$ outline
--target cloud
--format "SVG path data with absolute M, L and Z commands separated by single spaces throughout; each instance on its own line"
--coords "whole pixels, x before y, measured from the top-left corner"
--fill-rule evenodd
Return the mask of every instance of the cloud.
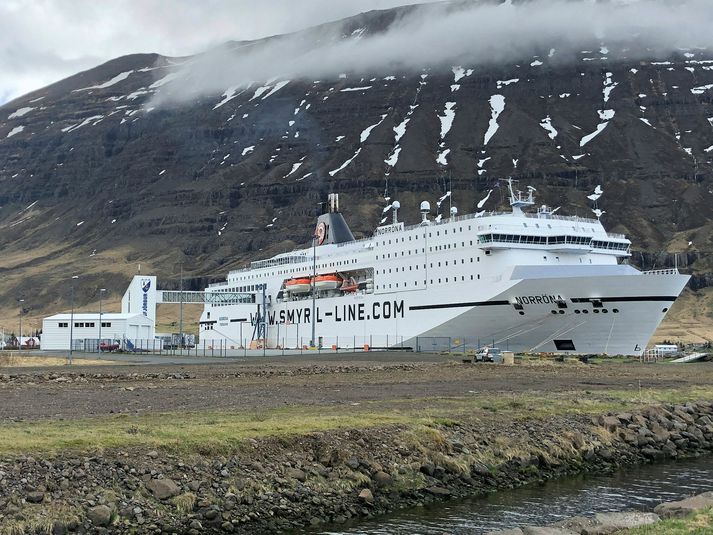
M 171 56 L 194 54 L 229 40 L 248 40 L 297 30 L 371 9 L 387 8 L 404 3 L 413 3 L 419 0 L 358 0 L 259 0 L 114 0 L 107 2 L 92 0 L 2 0 L 0 7 L 0 103 L 116 57 L 130 53 L 153 52 Z
M 175 83 L 169 85 L 155 98 L 160 102 L 190 99 L 203 94 L 221 93 L 228 88 L 277 79 L 336 77 L 340 72 L 363 73 L 400 72 L 438 66 L 465 64 L 471 67 L 486 64 L 531 61 L 534 55 L 548 55 L 552 47 L 555 53 L 546 61 L 561 62 L 574 61 L 581 52 L 594 46 L 593 55 L 601 56 L 600 46 L 607 45 L 609 58 L 626 57 L 630 59 L 667 55 L 683 47 L 707 47 L 713 45 L 713 2 L 705 0 L 616 0 L 597 2 L 589 0 L 533 0 L 515 4 L 508 0 L 504 4 L 465 2 L 422 5 L 393 22 L 386 31 L 351 36 L 350 28 L 335 26 L 332 31 L 302 32 L 261 42 L 221 48 L 194 58 L 183 66 Z

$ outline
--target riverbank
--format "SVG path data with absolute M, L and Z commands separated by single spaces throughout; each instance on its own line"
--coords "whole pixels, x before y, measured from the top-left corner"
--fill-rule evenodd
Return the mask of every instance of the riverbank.
M 79 455 L 64 452 L 53 455 L 22 456 L 0 460 L 3 533 L 33 533 L 51 524 L 54 533 L 76 532 L 197 533 L 214 532 L 265 533 L 382 514 L 399 507 L 416 506 L 447 498 L 494 491 L 586 471 L 595 473 L 659 459 L 684 457 L 709 451 L 713 442 L 713 404 L 707 401 L 682 405 L 651 406 L 636 412 L 592 416 L 572 415 L 503 421 L 496 425 L 452 421 L 412 426 L 391 426 L 359 430 L 328 431 L 293 437 L 249 439 L 229 455 L 182 455 L 155 450 L 129 449 Z
M 566 365 L 516 370 L 493 366 L 471 367 L 432 364 L 326 365 L 261 368 L 222 373 L 215 389 L 261 384 L 271 400 L 300 385 L 310 395 L 366 383 L 381 395 L 346 403 L 312 403 L 259 409 L 180 412 L 159 412 L 149 407 L 126 413 L 87 417 L 85 404 L 78 411 L 81 417 L 2 419 L 0 432 L 0 534 L 9 533 L 261 533 L 306 529 L 379 515 L 395 509 L 510 488 L 582 472 L 601 473 L 641 463 L 703 454 L 713 447 L 713 397 L 707 364 L 691 373 L 691 368 Z M 66 393 L 71 399 L 102 392 L 153 401 L 159 392 L 176 401 L 193 385 L 199 384 L 204 370 L 181 370 L 174 373 L 135 371 L 65 375 L 20 373 L 4 376 L 0 382 L 0 400 L 18 404 L 17 395 L 33 410 L 45 411 L 39 400 L 50 393 Z M 573 375 L 595 384 L 613 380 L 613 385 L 555 391 L 558 380 L 565 387 Z M 512 390 L 490 390 L 482 379 L 498 374 L 500 383 L 512 382 Z M 622 389 L 613 387 L 635 375 L 646 378 L 645 386 Z M 550 381 L 552 392 L 523 388 L 529 372 L 532 383 Z M 452 395 L 432 397 L 420 387 L 427 384 Z M 385 395 L 394 383 L 396 393 L 411 389 L 412 398 Z M 284 391 L 274 392 L 275 384 L 287 385 Z
M 676 501 L 660 503 L 653 511 L 639 511 L 633 510 L 617 512 L 598 513 L 591 516 L 579 516 L 568 518 L 546 526 L 525 526 L 489 532 L 485 535 L 608 535 L 614 533 L 622 535 L 678 535 L 695 533 L 705 535 L 713 532 L 713 492 L 712 490 Z

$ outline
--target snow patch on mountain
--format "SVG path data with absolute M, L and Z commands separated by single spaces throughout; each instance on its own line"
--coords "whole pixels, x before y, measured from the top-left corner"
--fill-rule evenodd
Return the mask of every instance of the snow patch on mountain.
M 104 115 L 95 115 L 97 116 L 92 116 L 85 119 L 81 122 L 61 129 L 62 132 L 66 133 L 74 131 L 79 129 L 89 124 L 90 122 L 94 126 L 100 122 L 104 119 Z M 130 113 L 132 114 L 138 110 L 133 110 L 135 111 Z
M 6 138 L 9 138 L 17 134 L 21 133 L 24 129 L 26 127 L 22 126 L 16 126 L 18 127 L 14 127 L 7 135 Z
M 454 75 L 454 83 L 458 83 L 462 78 L 470 76 L 474 73 L 473 69 L 467 69 L 467 70 L 460 66 L 455 66 L 451 68 Z
M 603 91 L 603 99 L 606 104 L 609 100 L 611 92 L 617 87 L 618 83 L 612 81 L 613 73 L 607 72 L 605 76 L 604 86 Z
M 454 107 L 456 106 L 456 102 L 446 102 L 443 114 L 442 116 L 438 115 L 441 124 L 440 135 L 442 141 L 448 133 L 452 127 L 453 122 L 455 118 L 455 112 Z
M 706 85 L 695 87 L 691 89 L 691 93 L 698 95 L 704 94 L 707 90 L 713 89 L 713 84 L 710 84 Z
M 261 100 L 264 100 L 271 96 L 284 87 L 289 84 L 291 80 L 285 80 L 277 83 L 267 94 L 263 96 Z
M 372 131 L 377 127 L 384 121 L 388 114 L 383 114 L 378 122 L 368 127 L 361 132 L 360 137 L 360 142 L 363 143 L 368 139 Z
M 548 136 L 553 140 L 558 136 L 558 132 L 553 126 L 551 121 L 551 117 L 549 115 L 540 122 L 540 126 L 548 132 Z
M 394 148 L 394 149 L 386 160 L 383 161 L 390 167 L 394 167 L 397 164 L 399 156 L 401 151 L 401 147 L 398 146 Z
M 33 107 L 22 107 L 17 110 L 9 115 L 8 118 L 9 119 L 19 118 L 34 110 L 35 109 L 37 109 Z
M 374 86 L 362 86 L 360 87 L 354 87 L 344 88 L 339 91 L 341 92 L 352 92 L 365 91 L 370 89 Z
M 448 155 L 451 151 L 451 149 L 445 149 L 438 154 L 436 160 L 437 164 L 445 166 L 447 165 L 447 157 Z
M 128 78 L 135 70 L 131 70 L 129 71 L 123 72 L 117 75 L 111 79 L 101 84 L 78 89 L 73 90 L 73 92 L 85 91 L 89 90 L 98 89 L 104 89 L 124 80 Z
M 598 113 L 602 122 L 597 127 L 595 131 L 583 137 L 580 141 L 580 147 L 583 147 L 595 138 L 604 131 L 615 114 L 614 110 L 598 110 Z
M 514 79 L 504 80 L 498 80 L 496 84 L 497 89 L 501 89 L 506 86 L 519 82 L 519 78 L 512 78 Z
M 239 86 L 234 86 L 227 89 L 222 95 L 223 99 L 219 103 L 215 105 L 213 109 L 217 109 L 221 107 L 231 100 L 239 96 L 245 92 L 247 88 L 242 90 L 238 92 Z
M 497 94 L 491 96 L 489 100 L 491 109 L 491 117 L 488 129 L 484 136 L 484 145 L 487 145 L 491 139 L 499 129 L 498 118 L 505 108 L 505 96 Z
M 340 167 L 334 170 L 329 172 L 329 176 L 334 176 L 341 171 L 347 167 L 360 153 L 362 149 L 360 146 L 356 151 L 354 155 L 343 163 Z

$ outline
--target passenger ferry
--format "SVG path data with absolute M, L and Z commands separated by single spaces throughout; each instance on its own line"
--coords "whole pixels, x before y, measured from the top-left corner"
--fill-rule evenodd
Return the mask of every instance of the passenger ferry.
M 393 221 L 377 228 L 372 237 L 356 241 L 340 211 L 337 194 L 330 194 L 325 213 L 319 216 L 310 247 L 252 262 L 248 267 L 229 272 L 226 281 L 206 288 L 206 304 L 200 320 L 200 339 L 229 348 L 252 347 L 401 347 L 419 349 L 492 346 L 519 352 L 555 352 L 579 354 L 639 355 L 690 278 L 673 269 L 642 272 L 627 264 L 631 243 L 624 235 L 607 233 L 599 219 L 560 216 L 544 205 L 527 212 L 535 204 L 533 187 L 523 194 L 508 181 L 511 211 L 459 215 L 454 207 L 447 218 L 429 219 L 430 203 L 421 203 L 422 222 L 408 226 L 398 220 L 399 202 L 392 203 Z

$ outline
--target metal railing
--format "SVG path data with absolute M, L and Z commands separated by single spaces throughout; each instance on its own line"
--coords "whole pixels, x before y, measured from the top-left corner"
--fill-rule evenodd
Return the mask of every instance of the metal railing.
M 679 274 L 679 270 L 675 268 L 667 268 L 669 269 L 664 269 L 644 271 L 640 272 L 644 275 L 677 275 Z

